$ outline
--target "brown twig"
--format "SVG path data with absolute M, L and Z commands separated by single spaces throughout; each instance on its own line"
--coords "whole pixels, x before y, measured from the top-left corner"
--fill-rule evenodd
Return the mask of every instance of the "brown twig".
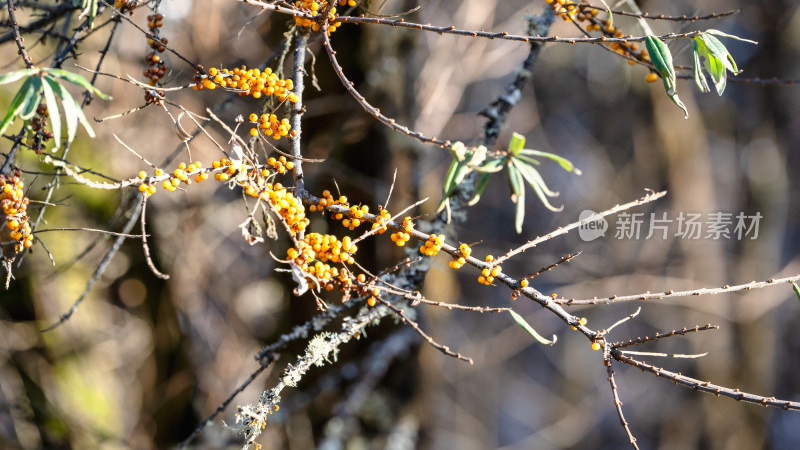
M 9 21 L 11 26 L 14 39 L 18 48 L 18 53 L 22 58 L 27 68 L 33 68 L 34 65 L 23 43 L 23 39 L 20 33 L 19 27 L 15 17 L 15 8 L 13 0 L 7 0 L 7 7 L 9 15 Z
M 554 299 L 555 303 L 571 306 L 583 305 L 606 304 L 633 301 L 661 300 L 669 298 L 708 295 L 715 295 L 732 292 L 748 291 L 754 289 L 758 289 L 779 284 L 796 282 L 800 280 L 800 274 L 792 276 L 778 279 L 773 278 L 763 281 L 752 281 L 752 282 L 733 286 L 727 285 L 717 288 L 703 288 L 692 290 L 676 291 L 670 290 L 663 292 L 658 292 L 654 293 L 648 292 L 637 294 L 622 296 L 613 295 L 609 297 L 602 298 L 582 299 L 563 299 L 565 298 Z
M 738 401 L 743 401 L 761 405 L 765 407 L 774 407 L 786 410 L 796 410 L 800 411 L 800 402 L 796 402 L 777 399 L 774 397 L 765 397 L 722 386 L 716 385 L 709 382 L 699 380 L 636 360 L 617 349 L 610 349 L 609 353 L 615 360 L 619 361 L 673 382 L 693 389 L 699 391 L 732 398 Z

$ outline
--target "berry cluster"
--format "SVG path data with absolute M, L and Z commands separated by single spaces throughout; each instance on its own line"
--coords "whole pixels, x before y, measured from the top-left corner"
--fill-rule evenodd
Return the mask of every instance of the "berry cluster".
M 295 233 L 305 230 L 311 221 L 305 215 L 305 208 L 300 199 L 290 192 L 280 183 L 267 183 L 262 186 L 256 186 L 252 184 L 248 184 L 245 188 L 245 192 L 251 196 L 257 197 L 262 200 L 266 200 L 272 205 L 288 227 Z
M 414 230 L 414 225 L 410 217 L 405 217 L 402 223 L 402 227 L 403 229 L 392 234 L 390 238 L 398 246 L 402 246 L 410 240 L 410 234 L 408 234 Z
M 502 271 L 501 266 L 497 265 L 490 268 L 483 268 L 481 274 L 478 278 L 478 282 L 485 285 L 490 285 L 494 280 Z M 491 263 L 495 258 L 491 255 L 486 255 L 485 261 Z
M 383 224 L 387 221 L 391 219 L 391 215 L 388 210 L 384 209 L 380 204 L 378 207 L 379 213 L 376 217 L 371 229 L 378 229 L 377 233 L 382 234 L 386 232 L 388 228 Z
M 466 263 L 466 259 L 471 255 L 471 247 L 467 244 L 463 243 L 459 245 L 459 249 L 461 256 L 449 262 L 449 267 L 453 269 L 458 269 L 462 267 Z
M 267 164 L 273 168 L 277 172 L 284 175 L 287 171 L 291 171 L 294 167 L 294 163 L 292 161 L 288 161 L 284 156 L 281 156 L 277 159 L 273 157 L 268 158 Z
M 10 232 L 9 236 L 18 243 L 14 246 L 15 252 L 21 252 L 23 249 L 31 247 L 33 240 L 27 214 L 27 207 L 29 203 L 29 199 L 24 195 L 24 184 L 18 173 L 10 177 L 0 176 L 0 205 L 5 216 L 5 226 Z
M 40 103 L 36 111 L 36 115 L 31 119 L 30 126 L 31 133 L 29 133 L 26 139 L 26 144 L 40 154 L 41 154 L 43 146 L 42 144 L 46 142 L 54 136 L 53 133 L 45 128 L 49 115 L 47 107 L 44 103 Z
M 353 230 L 362 224 L 364 215 L 369 212 L 369 207 L 365 205 L 359 207 L 354 205 L 350 207 L 349 212 L 349 217 L 342 218 L 342 225 L 350 230 Z M 341 214 L 337 214 L 337 216 L 342 216 Z
M 328 6 L 328 1 L 324 0 L 320 1 L 314 0 L 297 0 L 295 3 L 295 7 L 303 11 L 307 11 L 314 15 L 318 14 Z M 304 27 L 310 27 L 314 31 L 319 31 L 320 27 L 319 23 L 315 22 L 308 18 L 302 17 L 295 17 L 295 22 L 297 26 Z M 337 9 L 332 7 L 328 15 L 327 19 L 329 23 L 328 28 L 328 34 L 335 32 L 337 28 L 341 25 L 341 22 L 335 22 Z M 351 2 L 339 0 L 339 5 L 350 4 Z M 355 2 L 353 1 L 351 6 L 355 6 Z
M 445 241 L 445 235 L 433 235 L 432 233 L 420 248 L 421 253 L 427 256 L 434 256 L 438 253 Z
M 200 74 L 195 74 L 193 79 L 195 84 L 192 89 L 197 90 L 207 89 L 212 90 L 219 86 L 224 88 L 241 89 L 240 96 L 251 96 L 257 99 L 263 96 L 274 96 L 281 101 L 287 100 L 293 103 L 297 102 L 298 98 L 296 94 L 292 93 L 293 87 L 293 81 L 289 79 L 284 80 L 279 78 L 269 67 L 262 71 L 257 68 L 247 69 L 246 65 L 232 70 L 212 68 L 208 69 L 208 75 Z
M 160 37 L 160 29 L 163 25 L 163 14 L 147 15 L 148 26 L 154 38 L 148 38 L 148 46 L 153 50 L 147 54 L 145 59 L 148 66 L 143 73 L 144 77 L 149 79 L 148 84 L 155 87 L 168 71 L 169 67 L 165 63 L 161 55 L 166 49 L 165 45 L 169 42 L 166 37 Z M 144 99 L 148 102 L 160 103 L 160 97 L 152 92 L 146 91 Z
M 295 137 L 297 135 L 296 131 L 292 130 L 288 119 L 284 118 L 279 121 L 276 115 L 272 114 L 263 114 L 259 116 L 256 114 L 250 114 L 249 118 L 250 122 L 258 125 L 250 130 L 250 135 L 254 137 L 259 136 L 259 131 L 265 135 L 270 136 L 277 140 L 285 136 Z

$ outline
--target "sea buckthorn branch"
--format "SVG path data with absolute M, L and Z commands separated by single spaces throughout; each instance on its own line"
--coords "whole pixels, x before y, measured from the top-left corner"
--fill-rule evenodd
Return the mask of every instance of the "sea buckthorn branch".
M 529 43 L 533 42 L 542 43 L 587 44 L 617 43 L 628 42 L 642 42 L 646 41 L 646 36 L 636 36 L 630 35 L 619 37 L 608 37 L 604 36 L 594 37 L 569 37 L 530 35 L 516 35 L 505 32 L 492 32 L 458 29 L 453 26 L 434 26 L 430 24 L 423 24 L 408 22 L 401 18 L 396 20 L 388 19 L 347 16 L 340 16 L 336 19 L 342 23 L 365 24 L 377 24 L 412 29 L 440 34 L 452 34 L 469 37 L 479 37 L 491 39 L 498 39 Z M 683 33 L 668 33 L 657 37 L 662 40 L 672 40 L 689 38 L 699 35 L 701 31 L 692 31 Z
M 620 423 L 627 435 L 629 443 L 634 449 L 638 450 L 637 440 L 630 429 L 627 421 L 625 418 L 622 408 L 623 404 L 619 397 L 616 383 L 614 377 L 615 373 L 612 368 L 611 360 L 608 356 L 608 352 L 606 350 L 604 357 L 604 364 L 606 368 L 607 375 L 607 379 L 610 385 L 613 401 Z
M 464 356 L 459 353 L 451 351 L 448 346 L 437 343 L 432 337 L 428 335 L 420 328 L 419 324 L 410 318 L 405 313 L 401 308 L 379 297 L 378 301 L 393 312 L 397 316 L 407 325 L 409 326 L 429 344 L 444 354 L 467 362 L 471 365 L 475 363 L 472 358 Z
M 106 0 L 97 0 L 108 6 L 112 11 L 112 17 L 119 17 L 121 18 L 138 30 L 148 39 L 160 42 L 160 38 L 156 35 L 149 32 L 124 15 L 124 13 L 116 9 Z M 204 73 L 203 68 L 188 59 L 162 41 L 162 45 L 166 51 L 168 51 L 195 69 L 196 71 Z
M 37 9 L 47 10 L 48 14 L 41 18 L 24 26 L 17 26 L 18 32 L 31 32 L 43 29 L 47 25 L 60 19 L 66 14 L 80 8 L 70 2 L 63 2 L 57 5 L 50 5 L 33 2 Z M 16 38 L 16 34 L 13 29 L 0 36 L 0 44 L 1 44 Z M 22 6 L 29 7 L 28 2 L 14 2 Z M 11 1 L 6 2 L 11 4 Z
M 741 10 L 737 9 L 725 11 L 718 13 L 712 13 L 704 15 L 699 15 L 689 16 L 685 15 L 677 16 L 667 16 L 663 14 L 655 15 L 651 15 L 647 12 L 639 13 L 621 10 L 613 10 L 612 8 L 611 13 L 616 15 L 634 17 L 652 20 L 661 20 L 679 22 L 692 22 L 704 20 L 710 20 L 722 18 L 733 15 L 739 14 Z M 606 7 L 582 3 L 580 7 L 600 11 L 608 11 Z
M 149 247 L 147 243 L 146 224 L 146 207 L 148 195 L 143 193 L 142 198 L 142 203 L 140 216 L 142 245 L 146 263 L 154 275 L 158 278 L 165 280 L 170 279 L 169 275 L 165 274 L 157 269 L 151 257 Z
M 701 288 L 693 290 L 675 291 L 671 290 L 652 293 L 648 291 L 644 293 L 622 296 L 613 295 L 609 297 L 602 298 L 582 299 L 569 299 L 561 298 L 553 299 L 556 303 L 569 306 L 607 304 L 631 301 L 637 301 L 660 300 L 670 298 L 709 295 L 715 295 L 733 292 L 747 291 L 782 284 L 790 284 L 794 282 L 800 281 L 800 273 L 793 276 L 781 278 L 772 278 L 762 281 L 754 281 L 738 285 L 726 285 L 716 288 Z
M 673 330 L 669 332 L 659 333 L 652 336 L 637 337 L 636 339 L 630 339 L 625 342 L 619 341 L 608 344 L 610 348 L 621 348 L 639 345 L 648 342 L 655 342 L 662 339 L 678 335 L 682 336 L 688 333 L 719 329 L 718 325 L 705 324 L 707 325 L 696 325 L 690 329 L 685 327 L 680 330 Z
M 33 68 L 34 65 L 23 43 L 23 39 L 20 33 L 20 29 L 15 17 L 15 11 L 14 0 L 7 0 L 6 4 L 9 15 L 9 20 L 15 42 L 18 48 L 18 53 L 23 60 L 27 68 Z
M 717 396 L 724 396 L 732 398 L 738 401 L 743 401 L 761 405 L 765 407 L 771 407 L 780 408 L 786 410 L 796 410 L 800 411 L 800 402 L 796 402 L 777 399 L 774 397 L 765 397 L 722 386 L 699 380 L 652 365 L 635 359 L 627 355 L 619 349 L 611 348 L 609 353 L 613 359 L 653 374 L 659 377 L 690 388 L 694 390 L 713 394 Z
M 449 147 L 452 143 L 448 140 L 443 141 L 435 137 L 430 137 L 426 136 L 422 133 L 412 130 L 409 127 L 398 124 L 395 119 L 390 118 L 381 113 L 379 109 L 372 106 L 354 87 L 354 83 L 348 80 L 337 60 L 328 35 L 325 31 L 327 28 L 327 23 L 323 23 L 323 32 L 322 34 L 323 44 L 329 57 L 332 67 L 345 88 L 362 107 L 366 112 L 382 123 L 395 131 L 405 134 L 425 143 L 432 143 L 444 147 Z
M 559 228 L 543 236 L 534 239 L 519 247 L 508 252 L 497 259 L 495 264 L 500 264 L 512 257 L 551 239 L 558 236 L 563 235 L 585 224 L 606 216 L 620 212 L 638 206 L 646 204 L 661 198 L 666 195 L 666 191 L 655 192 L 650 190 L 649 193 L 639 199 L 633 201 L 622 205 L 617 205 L 611 208 L 593 215 L 587 218 L 580 220 Z
M 580 323 L 580 318 L 568 313 L 551 299 L 532 287 L 527 286 L 527 280 L 517 280 L 503 273 L 498 262 L 488 255 L 485 262 L 468 255 L 465 256 L 463 250 L 443 242 L 438 250 L 448 253 L 455 259 L 469 264 L 481 270 L 480 282 L 489 285 L 495 280 L 499 281 L 506 285 L 519 295 L 524 295 L 550 310 L 571 326 L 575 326 L 590 339 L 594 340 L 597 332 L 585 327 L 585 323 Z M 380 226 L 393 229 L 408 235 L 421 242 L 428 242 L 434 234 L 427 234 L 408 227 L 408 225 L 387 220 L 379 221 Z M 346 206 L 336 205 L 327 206 L 328 211 L 349 217 L 350 211 Z M 362 219 L 373 223 L 378 222 L 377 215 L 366 213 L 361 216 Z
M 304 177 L 302 167 L 302 151 L 301 147 L 302 123 L 304 84 L 305 61 L 308 38 L 308 33 L 299 30 L 295 37 L 295 47 L 292 79 L 296 101 L 289 105 L 289 120 L 291 128 L 294 132 L 294 137 L 290 139 L 291 151 L 293 158 L 293 176 L 295 189 L 302 199 L 304 195 L 305 191 Z

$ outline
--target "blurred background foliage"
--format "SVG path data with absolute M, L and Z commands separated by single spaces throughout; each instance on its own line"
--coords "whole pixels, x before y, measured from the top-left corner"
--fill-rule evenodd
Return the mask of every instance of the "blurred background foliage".
M 312 297 L 293 298 L 291 278 L 277 271 L 269 252 L 284 254 L 285 240 L 252 247 L 243 242 L 238 226 L 247 217 L 239 193 L 210 182 L 177 193 L 158 192 L 148 204 L 148 239 L 158 268 L 172 276 L 167 282 L 154 277 L 145 264 L 140 241 L 129 239 L 69 322 L 46 334 L 38 331 L 54 322 L 79 296 L 111 241 L 105 237 L 79 261 L 74 259 L 99 236 L 73 231 L 40 235 L 55 258 L 55 268 L 39 246 L 16 271 L 9 290 L 0 292 L 0 446 L 5 448 L 165 448 L 184 440 L 257 366 L 253 354 L 315 313 Z M 476 253 L 497 255 L 573 220 L 586 208 L 597 211 L 641 197 L 645 188 L 668 191 L 667 198 L 633 211 L 676 218 L 680 212 L 763 214 L 758 240 L 614 239 L 614 218 L 606 237 L 584 243 L 574 232 L 506 262 L 504 273 L 529 274 L 569 253 L 583 252 L 578 258 L 536 279 L 533 285 L 546 294 L 580 298 L 735 284 L 800 273 L 800 200 L 795 175 L 800 168 L 800 88 L 731 84 L 723 96 L 697 94 L 690 80 L 679 81 L 679 89 L 692 117 L 686 121 L 658 84 L 645 83 L 647 72 L 593 45 L 547 45 L 497 147 L 506 148 L 512 130 L 527 136 L 528 147 L 563 155 L 584 172 L 578 178 L 545 161 L 541 172 L 566 209 L 552 214 L 529 195 L 523 234 L 516 235 L 507 185 L 497 176 L 465 223 L 449 230 L 460 242 L 478 242 Z M 522 299 L 512 305 L 544 335 L 559 334 L 555 347 L 539 346 L 506 316 L 422 307 L 421 326 L 438 341 L 476 360 L 473 367 L 442 355 L 389 319 L 343 349 L 336 363 L 310 372 L 297 389 L 290 390 L 259 441 L 267 448 L 334 448 L 338 432 L 347 448 L 621 448 L 628 444 L 614 409 L 599 352 L 534 303 Z M 423 133 L 478 145 L 485 119 L 477 114 L 504 91 L 529 50 L 521 43 L 440 35 L 386 27 L 342 25 L 332 39 L 348 78 L 381 111 Z M 703 359 L 656 361 L 670 370 L 763 395 L 799 400 L 800 305 L 786 285 L 753 292 L 646 303 L 639 318 L 616 329 L 610 338 L 625 339 L 709 322 L 720 325 L 719 331 L 659 342 L 646 350 L 710 354 Z M 451 155 L 392 132 L 365 114 L 338 82 L 317 39 L 312 39 L 309 71 L 322 90 L 308 87 L 302 139 L 305 157 L 326 159 L 325 163 L 305 165 L 309 190 L 338 189 L 352 200 L 373 206 L 385 202 L 395 169 L 398 177 L 389 207 L 392 212 L 428 196 L 418 214 L 433 215 Z M 628 421 L 642 448 L 800 448 L 800 415 L 692 392 L 627 367 L 617 367 L 617 380 Z M 760 42 L 758 46 L 726 41 L 745 77 L 799 78 L 800 5 L 787 0 L 641 1 L 640 7 L 651 14 L 688 15 L 740 9 L 741 13 L 718 21 L 686 23 L 651 21 L 656 34 L 714 28 Z M 227 0 L 163 0 L 164 34 L 184 56 L 207 67 L 255 66 L 277 50 L 290 19 Z M 79 138 L 70 156 L 73 162 L 123 179 L 149 168 L 114 141 L 112 132 L 149 160 L 159 161 L 181 144 L 162 109 L 154 106 L 95 126 L 98 139 Z M 408 21 L 524 34 L 526 14 L 542 13 L 544 1 L 446 0 L 424 2 Z M 55 206 L 46 211 L 46 227 L 114 228 L 125 218 L 111 218 L 122 193 L 89 189 L 66 181 Z M 440 255 L 427 275 L 424 293 L 430 299 L 469 305 L 510 306 L 508 289 L 476 285 L 477 271 L 447 269 L 448 257 Z M 142 34 L 123 22 L 102 70 L 139 77 L 147 50 Z M 97 87 L 115 97 L 111 103 L 96 99 L 85 109 L 88 117 L 102 118 L 143 104 L 140 89 L 101 76 Z M 220 418 L 231 425 L 236 404 L 251 403 L 304 348 L 297 343 L 240 395 Z M 404 254 L 382 237 L 362 244 L 360 263 L 378 271 L 399 261 Z M 199 114 L 226 98 L 224 93 L 183 90 L 168 97 Z M 191 444 L 200 448 L 236 448 L 240 439 L 218 421 Z M 579 309 L 594 328 L 606 327 L 639 305 L 625 304 Z M 100 31 L 79 46 L 78 64 L 92 68 L 108 35 Z M 364 380 L 373 380 L 348 422 L 336 414 Z M 260 107 L 252 99 L 236 99 L 219 116 L 229 122 Z M 191 144 L 192 157 L 207 163 L 221 155 L 202 135 Z M 188 84 L 194 71 L 170 55 L 170 85 Z M 21 67 L 12 41 L 2 46 L 3 73 Z M 669 43 L 678 65 L 691 65 L 687 40 Z M 28 46 L 35 61 L 48 60 L 54 48 L 49 41 Z M 27 174 L 30 198 L 37 199 L 49 177 Z M 418 6 L 413 0 L 386 1 L 382 13 L 394 13 Z M 19 164 L 28 171 L 51 171 L 24 151 Z M 634 20 L 615 15 L 615 24 L 632 35 L 642 34 Z M 558 20 L 550 34 L 575 36 L 574 26 Z M 14 89 L 0 90 L 0 104 L 8 104 Z M 317 218 L 314 231 L 338 228 Z M 213 124 L 208 130 L 221 141 L 225 135 Z M 132 19 L 144 26 L 146 12 L 137 12 Z M 17 20 L 29 21 L 29 11 L 21 7 Z

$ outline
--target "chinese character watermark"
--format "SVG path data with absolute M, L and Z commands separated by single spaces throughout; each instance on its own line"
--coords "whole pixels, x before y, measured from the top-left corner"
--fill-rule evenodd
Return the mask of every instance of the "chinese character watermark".
M 748 238 L 752 240 L 757 239 L 759 232 L 759 224 L 763 217 L 759 211 L 750 216 L 742 212 L 737 214 L 722 212 L 712 212 L 704 214 L 679 212 L 677 218 L 669 218 L 667 211 L 659 214 L 650 213 L 648 220 L 643 213 L 631 213 L 623 212 L 616 216 L 614 239 L 627 239 L 636 240 L 667 239 L 671 237 L 684 240 L 711 239 L 709 240 L 732 239 L 742 240 Z M 590 210 L 585 210 L 580 214 L 579 237 L 585 241 L 591 241 L 605 235 L 609 227 L 609 223 L 605 218 Z

